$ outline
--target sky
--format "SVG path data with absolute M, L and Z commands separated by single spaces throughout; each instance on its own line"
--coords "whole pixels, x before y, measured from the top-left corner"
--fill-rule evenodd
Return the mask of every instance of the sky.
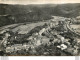
M 71 3 L 80 3 L 80 0 L 0 0 L 0 3 L 9 4 L 25 4 L 23 5 L 32 4 L 58 4 Z

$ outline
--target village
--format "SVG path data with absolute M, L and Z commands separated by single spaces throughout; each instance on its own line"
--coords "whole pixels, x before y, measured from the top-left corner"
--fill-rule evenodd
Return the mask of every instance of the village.
M 29 37 L 23 37 L 27 35 L 25 34 L 21 34 L 18 32 L 14 33 L 11 31 L 9 30 L 11 29 L 2 30 L 4 31 L 0 32 L 0 40 L 1 38 L 0 43 L 1 46 L 0 46 L 0 51 L 4 50 L 6 54 L 12 54 L 13 52 L 17 52 L 15 53 L 16 55 L 18 51 L 23 50 L 24 52 L 28 52 L 30 48 L 33 54 L 37 54 L 38 51 L 36 51 L 36 47 L 37 48 L 42 45 L 45 46 L 45 45 L 49 46 L 53 45 L 51 46 L 55 47 L 61 51 L 65 53 L 66 56 L 69 52 L 69 55 L 79 55 L 80 53 L 80 48 L 79 46 L 80 42 L 78 36 L 80 36 L 78 32 L 78 34 L 73 30 L 75 29 L 70 28 L 70 25 L 74 24 L 73 23 L 72 19 L 70 18 L 61 17 L 55 16 L 51 16 L 54 18 L 48 21 L 50 22 L 44 24 L 43 28 L 37 32 L 38 31 L 33 32 Z M 43 52 L 42 56 L 43 55 L 46 55 L 50 53 L 48 52 Z M 75 33 L 76 35 L 78 37 L 75 37 Z M 1 47 L 2 45 L 4 48 Z M 26 53 L 25 54 L 26 56 Z M 60 54 L 61 56 L 61 53 Z

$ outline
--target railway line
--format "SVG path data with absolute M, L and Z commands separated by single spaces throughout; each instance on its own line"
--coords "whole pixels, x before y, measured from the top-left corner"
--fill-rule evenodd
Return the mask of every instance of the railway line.
M 80 34 L 78 32 L 74 31 L 73 27 L 72 29 L 69 22 L 67 22 L 66 25 L 67 29 L 77 35 L 80 36 Z

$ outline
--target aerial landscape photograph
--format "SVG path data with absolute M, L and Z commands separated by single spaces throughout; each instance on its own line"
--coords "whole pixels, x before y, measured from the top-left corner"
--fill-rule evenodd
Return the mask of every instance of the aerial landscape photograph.
M 39 0 L 28 0 L 18 1 L 14 0 L 12 3 L 10 0 L 1 0 L 2 3 L 0 3 L 0 56 L 80 56 L 80 3 L 76 3 L 74 0 L 73 3 L 67 3 L 65 3 L 69 1 L 69 0 L 65 2 L 61 2 L 57 0 Z M 72 0 L 70 1 L 72 2 Z M 77 1 L 79 0 L 75 0 Z

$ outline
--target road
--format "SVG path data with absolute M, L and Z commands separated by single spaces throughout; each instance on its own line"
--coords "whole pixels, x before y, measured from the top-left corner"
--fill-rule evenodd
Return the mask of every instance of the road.
M 78 32 L 74 31 L 75 30 L 71 28 L 73 27 L 71 27 L 69 21 L 68 23 L 67 21 L 66 26 L 71 32 L 75 33 L 75 34 L 80 36 L 80 34 Z

